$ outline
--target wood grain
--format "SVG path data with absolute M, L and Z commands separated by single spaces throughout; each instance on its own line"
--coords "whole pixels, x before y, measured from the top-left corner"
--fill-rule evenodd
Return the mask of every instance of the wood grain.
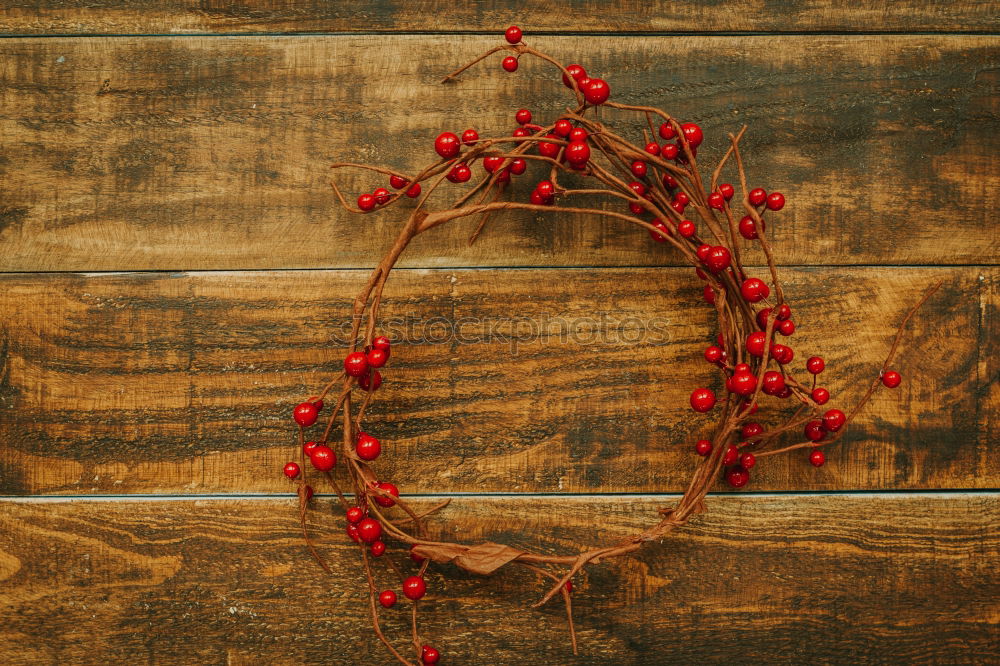
M 274 271 L 178 274 L 2 275 L 0 288 L 0 494 L 288 492 L 279 468 L 297 450 L 289 416 L 292 405 L 310 396 L 340 367 L 352 298 L 367 274 L 360 271 Z M 714 334 L 698 281 L 687 269 L 401 270 L 387 286 L 382 322 L 397 342 L 379 399 L 369 411 L 368 427 L 387 444 L 378 472 L 407 491 L 571 492 L 681 491 L 696 461 L 689 447 L 715 422 L 687 408 L 690 390 L 719 382 L 700 354 Z M 805 453 L 769 460 L 756 468 L 752 490 L 987 488 L 1000 485 L 989 451 L 996 417 L 997 269 L 891 267 L 783 270 L 798 329 L 792 340 L 799 374 L 807 357 L 820 353 L 829 363 L 821 383 L 833 392 L 832 406 L 852 406 L 881 364 L 898 321 L 932 281 L 945 281 L 906 334 L 896 366 L 907 378 L 900 390 L 880 392 L 845 439 L 828 448 L 830 463 L 820 471 L 806 465 Z M 765 399 L 761 423 L 778 423 L 776 400 Z
M 422 613 L 422 637 L 440 648 L 450 664 L 521 664 L 529 653 L 533 664 L 643 664 L 668 659 L 672 663 L 996 663 L 1000 658 L 1000 586 L 995 572 L 1000 560 L 1000 502 L 995 495 L 914 495 L 908 496 L 821 496 L 709 497 L 709 510 L 681 531 L 629 559 L 598 565 L 576 581 L 573 602 L 582 655 L 571 657 L 562 607 L 528 608 L 543 588 L 533 574 L 512 570 L 484 580 L 446 566 L 432 566 Z M 0 659 L 4 664 L 191 663 L 281 664 L 386 663 L 369 626 L 358 555 L 323 502 L 309 520 L 333 572 L 325 577 L 302 546 L 293 500 L 271 501 L 3 503 L 0 515 Z M 654 519 L 656 509 L 671 498 L 490 498 L 456 498 L 447 510 L 448 527 L 434 526 L 435 535 L 460 531 L 467 540 L 490 539 L 558 552 L 574 552 L 573 543 L 596 544 L 631 534 Z M 404 647 L 408 634 L 406 602 L 387 612 L 386 631 Z M 379 566 L 379 586 L 392 586 L 393 578 Z M 390 545 L 389 555 L 401 561 L 399 550 Z
M 493 60 L 456 86 L 438 86 L 441 75 L 495 43 L 494 37 L 407 36 L 4 39 L 0 50 L 0 271 L 243 269 L 370 266 L 385 249 L 402 217 L 397 210 L 362 218 L 337 210 L 327 184 L 330 162 L 346 158 L 413 169 L 431 159 L 432 138 L 443 129 L 476 125 L 484 135 L 509 132 L 513 111 L 528 100 L 540 119 L 563 109 L 565 92 L 539 64 L 524 64 L 515 77 L 504 74 Z M 570 62 L 584 51 L 586 66 L 608 78 L 619 101 L 661 104 L 680 118 L 699 121 L 708 133 L 700 158 L 718 159 L 728 131 L 750 124 L 745 146 L 754 183 L 785 191 L 789 204 L 770 225 L 779 259 L 786 264 L 994 264 L 1000 248 L 990 212 L 1000 207 L 1000 38 L 984 36 L 590 37 L 541 37 L 532 43 Z M 676 263 L 676 255 L 608 222 L 557 215 L 554 219 L 517 215 L 497 220 L 472 249 L 466 245 L 473 223 L 453 225 L 414 243 L 404 261 L 407 266 L 467 266 L 654 265 Z M 343 182 L 348 192 L 369 191 L 380 183 L 359 177 Z M 531 182 L 518 183 L 513 196 L 527 196 Z
M 985 0 L 966 0 L 929 3 L 910 0 L 887 3 L 820 3 L 795 0 L 768 3 L 761 0 L 731 0 L 707 3 L 688 0 L 649 2 L 627 1 L 611 5 L 595 1 L 571 2 L 564 0 L 501 2 L 482 0 L 454 3 L 431 0 L 375 3 L 349 0 L 332 3 L 319 0 L 248 0 L 238 3 L 197 0 L 160 0 L 141 4 L 124 0 L 96 5 L 75 0 L 37 0 L 9 5 L 0 19 L 0 34 L 189 33 L 351 32 L 370 31 L 390 33 L 412 31 L 456 32 L 471 31 L 499 32 L 513 22 L 532 32 L 643 32 L 762 31 L 785 32 L 808 31 L 949 31 L 966 32 L 994 30 L 1000 25 L 995 5 Z

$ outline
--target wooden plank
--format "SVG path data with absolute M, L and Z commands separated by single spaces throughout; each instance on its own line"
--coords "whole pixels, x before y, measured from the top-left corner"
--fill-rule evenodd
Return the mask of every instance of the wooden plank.
M 539 119 L 556 115 L 565 106 L 565 92 L 539 64 L 524 64 L 515 77 L 504 74 L 493 60 L 477 69 L 478 78 L 447 87 L 436 84 L 442 74 L 497 42 L 493 37 L 348 36 L 310 37 L 6 39 L 0 47 L 0 271 L 239 269 L 372 266 L 402 222 L 400 210 L 363 218 L 338 211 L 327 183 L 329 164 L 337 158 L 386 163 L 408 171 L 430 160 L 432 139 L 443 129 L 476 125 L 485 134 L 509 133 L 514 110 L 529 101 Z M 995 264 L 1000 249 L 990 212 L 1000 207 L 1000 85 L 1000 38 L 990 37 L 894 36 L 736 37 L 542 37 L 534 43 L 569 62 L 586 52 L 585 65 L 607 77 L 620 101 L 662 104 L 678 117 L 702 122 L 708 135 L 700 156 L 710 162 L 722 155 L 726 132 L 750 124 L 745 146 L 754 183 L 783 190 L 790 204 L 770 224 L 779 261 L 789 264 Z M 466 243 L 474 223 L 452 225 L 415 242 L 404 259 L 407 266 L 675 265 L 676 254 L 617 224 L 562 215 L 552 219 L 513 214 L 494 223 L 472 249 Z M 344 183 L 349 193 L 369 191 L 380 183 L 359 176 Z M 534 180 L 517 184 L 514 195 L 526 197 Z
M 563 0 L 502 2 L 483 0 L 455 4 L 432 0 L 419 0 L 403 3 L 374 3 L 349 0 L 333 3 L 318 0 L 246 1 L 239 4 L 190 0 L 159 0 L 140 7 L 128 2 L 109 2 L 98 6 L 64 0 L 37 0 L 26 5 L 7 7 L 0 23 L 0 34 L 140 34 L 185 32 L 239 34 L 270 32 L 384 32 L 429 31 L 449 33 L 468 31 L 501 31 L 513 22 L 533 32 L 639 32 L 768 31 L 775 32 L 818 31 L 989 31 L 1000 27 L 995 6 L 985 0 L 969 0 L 929 3 L 907 0 L 890 3 L 813 3 L 802 0 L 785 0 L 779 3 L 741 0 L 707 3 L 685 0 L 673 2 L 628 2 L 609 5 L 591 0 L 582 3 Z
M 0 275 L 0 494 L 288 492 L 279 467 L 297 451 L 289 413 L 294 404 L 310 396 L 340 367 L 351 299 L 367 275 L 360 271 L 274 271 L 257 273 Z M 601 492 L 682 490 L 695 464 L 691 443 L 708 433 L 713 419 L 696 415 L 687 406 L 691 389 L 719 382 L 700 354 L 715 334 L 697 280 L 688 269 L 401 270 L 387 286 L 381 327 L 398 341 L 379 398 L 368 412 L 367 427 L 387 443 L 378 470 L 406 491 Z M 844 440 L 828 447 L 830 463 L 819 471 L 807 465 L 805 453 L 760 462 L 749 490 L 987 488 L 1000 485 L 989 449 L 996 413 L 995 338 L 997 269 L 891 267 L 783 270 L 798 329 L 792 339 L 799 374 L 807 357 L 818 353 L 829 361 L 821 383 L 833 392 L 832 406 L 851 407 L 882 363 L 897 322 L 930 283 L 945 280 L 904 339 L 897 367 L 907 379 L 901 389 L 879 393 Z M 766 398 L 760 420 L 766 425 L 780 422 L 778 400 Z
M 432 566 L 420 615 L 422 638 L 441 649 L 448 663 L 534 663 L 641 664 L 668 659 L 672 663 L 996 663 L 1000 658 L 1000 586 L 995 572 L 1000 560 L 1000 503 L 996 494 L 916 496 L 829 496 L 709 497 L 709 511 L 661 544 L 648 545 L 636 558 L 599 564 L 575 582 L 574 607 L 581 656 L 571 656 L 562 605 L 529 609 L 544 588 L 536 576 L 512 570 L 487 579 L 462 574 L 449 566 Z M 368 623 L 366 592 L 357 552 L 324 504 L 310 514 L 311 527 L 333 571 L 324 577 L 301 543 L 294 500 L 274 501 L 4 503 L 0 512 L 0 659 L 6 664 L 105 663 L 384 663 L 386 659 Z M 481 497 L 455 499 L 434 535 L 460 532 L 466 540 L 490 539 L 563 553 L 576 552 L 573 544 L 596 545 L 630 535 L 649 524 L 669 498 L 537 498 Z M 385 632 L 406 650 L 410 609 L 406 600 L 385 613 Z M 413 566 L 393 543 L 388 552 L 408 572 Z M 395 583 L 383 564 L 376 569 L 380 588 Z

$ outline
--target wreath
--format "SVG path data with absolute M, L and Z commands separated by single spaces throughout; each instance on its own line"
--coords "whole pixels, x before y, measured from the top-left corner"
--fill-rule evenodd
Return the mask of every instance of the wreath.
M 767 237 L 767 225 L 786 204 L 782 193 L 749 186 L 739 145 L 747 127 L 728 135 L 728 147 L 710 174 L 700 171 L 697 156 L 705 135 L 696 123 L 682 122 L 659 108 L 614 102 L 609 84 L 576 64 L 566 65 L 524 43 L 521 30 L 514 25 L 505 31 L 505 41 L 442 79 L 445 84 L 497 52 L 505 72 L 516 72 L 525 56 L 557 69 L 573 103 L 552 121 L 538 123 L 527 108 L 515 112 L 516 127 L 509 136 L 481 137 L 475 129 L 440 134 L 433 143 L 438 159 L 414 175 L 383 167 L 344 162 L 332 165 L 333 170 L 356 169 L 388 180 L 388 185 L 360 195 L 353 206 L 331 180 L 332 189 L 343 208 L 361 214 L 416 200 L 390 249 L 380 260 L 353 303 L 351 343 L 341 373 L 293 410 L 302 459 L 284 465 L 284 475 L 298 481 L 299 514 L 306 545 L 319 564 L 330 572 L 306 530 L 306 515 L 313 492 L 306 470 L 316 470 L 329 483 L 344 509 L 347 536 L 357 544 L 367 584 L 373 632 L 395 658 L 405 664 L 436 664 L 441 653 L 420 638 L 417 620 L 419 601 L 427 591 L 424 575 L 430 563 L 449 563 L 475 574 L 489 575 L 506 566 L 525 567 L 550 581 L 535 608 L 559 596 L 565 606 L 572 651 L 578 651 L 572 613 L 572 580 L 583 568 L 634 552 L 671 532 L 705 509 L 705 496 L 721 476 L 734 488 L 745 486 L 761 458 L 806 449 L 809 463 L 819 468 L 826 460 L 822 446 L 838 439 L 880 386 L 897 388 L 902 377 L 890 367 L 906 323 L 939 285 L 932 285 L 902 321 L 883 364 L 859 401 L 847 412 L 827 406 L 831 393 L 817 383 L 826 366 L 819 355 L 806 359 L 805 374 L 793 370 L 794 352 L 788 341 L 796 327 Z M 598 216 L 646 231 L 653 242 L 669 245 L 696 269 L 706 303 L 715 310 L 719 332 L 715 343 L 704 349 L 704 360 L 717 368 L 724 390 L 694 387 L 689 402 L 695 412 L 717 415 L 711 434 L 693 444 L 694 453 L 702 458 L 681 498 L 644 531 L 608 545 L 580 547 L 579 551 L 555 556 L 496 543 L 451 543 L 429 539 L 425 518 L 447 506 L 447 501 L 419 513 L 389 480 L 380 479 L 373 464 L 381 456 L 381 440 L 363 427 L 365 414 L 383 381 L 381 371 L 391 359 L 391 341 L 379 332 L 379 313 L 384 287 L 397 261 L 413 239 L 440 226 L 470 217 L 479 219 L 469 244 L 477 239 L 493 214 L 504 211 L 548 212 L 553 210 Z M 383 633 L 379 617 L 398 603 L 397 588 L 411 603 L 413 661 Z M 751 276 L 743 264 L 743 245 L 758 244 L 766 259 L 767 273 Z M 526 202 L 503 198 L 513 179 L 542 174 Z M 613 129 L 613 113 L 644 125 L 639 144 Z M 332 437 L 339 426 L 340 453 L 352 493 L 346 495 L 334 474 L 338 457 Z M 781 424 L 765 428 L 756 416 L 765 395 Z M 408 546 L 411 561 L 396 561 L 385 545 L 388 538 Z M 448 206 L 431 208 L 431 200 L 443 198 L 450 185 L 465 185 Z M 376 580 L 384 574 L 400 583 L 383 589 Z M 589 207 L 574 203 L 597 199 L 611 207 Z M 725 169 L 735 173 L 737 185 L 721 181 Z

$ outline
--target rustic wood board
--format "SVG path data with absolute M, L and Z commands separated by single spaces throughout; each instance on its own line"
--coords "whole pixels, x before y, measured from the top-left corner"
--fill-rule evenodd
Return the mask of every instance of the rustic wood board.
M 161 0 L 140 4 L 121 0 L 97 5 L 70 0 L 38 0 L 6 7 L 0 21 L 0 34 L 71 34 L 116 33 L 135 34 L 191 32 L 247 33 L 304 32 L 382 32 L 431 31 L 441 33 L 468 31 L 499 33 L 513 22 L 532 32 L 645 33 L 660 31 L 688 33 L 710 31 L 738 32 L 759 31 L 787 32 L 808 31 L 989 31 L 1000 27 L 995 5 L 985 0 L 968 0 L 928 3 L 910 0 L 887 3 L 820 3 L 795 0 L 776 2 L 741 0 L 705 3 L 693 0 L 607 3 L 558 0 L 505 2 L 484 0 L 456 3 L 427 0 L 376 3 L 353 0 L 332 3 L 319 0 L 248 1 L 235 3 L 194 0 Z
M 289 492 L 279 467 L 297 452 L 289 409 L 316 391 L 341 361 L 350 301 L 367 274 L 360 271 L 271 271 L 179 274 L 2 275 L 0 288 L 0 494 Z M 714 421 L 687 408 L 690 390 L 719 382 L 700 354 L 714 336 L 710 312 L 700 298 L 700 283 L 688 269 L 400 270 L 387 287 L 382 320 L 397 342 L 380 396 L 369 411 L 368 428 L 387 443 L 378 471 L 407 491 L 600 492 L 681 490 L 696 462 L 690 446 Z M 996 415 L 997 268 L 846 267 L 782 270 L 799 327 L 792 339 L 799 373 L 807 357 L 819 353 L 829 361 L 823 381 L 840 407 L 852 406 L 881 364 L 902 313 L 937 279 L 945 282 L 905 335 L 897 366 L 907 379 L 899 390 L 879 392 L 846 438 L 828 448 L 830 464 L 817 471 L 798 453 L 759 464 L 750 490 L 988 488 L 1000 485 L 989 451 Z M 774 402 L 765 398 L 761 423 L 776 423 Z
M 456 86 L 438 86 L 440 75 L 496 43 L 494 36 L 370 36 L 4 39 L 0 49 L 0 271 L 243 269 L 369 266 L 388 245 L 403 214 L 394 210 L 364 218 L 337 209 L 327 183 L 329 164 L 337 158 L 389 164 L 409 171 L 430 160 L 433 137 L 443 129 L 477 125 L 484 134 L 510 132 L 513 111 L 529 99 L 539 117 L 555 115 L 565 105 L 564 90 L 540 64 L 525 64 L 515 76 L 505 75 L 493 60 Z M 568 62 L 586 52 L 585 65 L 607 77 L 620 101 L 662 104 L 679 117 L 701 122 L 709 135 L 700 157 L 717 160 L 726 141 L 724 132 L 751 125 L 745 143 L 753 183 L 783 190 L 790 203 L 770 224 L 779 260 L 789 264 L 993 264 L 999 251 L 991 212 L 1000 207 L 999 37 L 911 36 L 541 37 L 533 43 Z M 675 265 L 677 255 L 611 223 L 562 215 L 552 219 L 518 214 L 497 220 L 472 249 L 466 243 L 474 223 L 454 224 L 415 242 L 403 262 L 410 266 Z M 343 183 L 354 195 L 380 184 L 358 176 Z M 515 187 L 515 196 L 527 196 L 531 182 Z
M 432 566 L 422 610 L 422 636 L 442 650 L 448 663 L 516 663 L 573 664 L 724 663 L 996 663 L 1000 658 L 1000 586 L 995 572 L 1000 561 L 1000 502 L 994 494 L 709 497 L 707 514 L 633 558 L 598 565 L 575 582 L 574 607 L 582 654 L 574 659 L 569 649 L 564 610 L 557 604 L 537 611 L 527 608 L 544 589 L 535 575 L 513 570 L 487 579 L 466 575 L 449 566 Z M 0 506 L 0 659 L 4 664 L 111 663 L 357 664 L 387 662 L 370 628 L 358 555 L 323 502 L 308 520 L 333 573 L 325 577 L 302 546 L 294 500 L 290 500 L 5 503 Z M 434 534 L 498 541 L 558 553 L 576 552 L 574 544 L 597 545 L 634 533 L 655 519 L 655 507 L 669 505 L 671 498 L 626 497 L 524 498 L 455 498 Z M 409 632 L 406 602 L 387 612 L 386 631 L 404 647 Z M 395 579 L 378 566 L 379 587 L 392 586 Z M 391 544 L 389 554 L 403 562 L 398 548 Z

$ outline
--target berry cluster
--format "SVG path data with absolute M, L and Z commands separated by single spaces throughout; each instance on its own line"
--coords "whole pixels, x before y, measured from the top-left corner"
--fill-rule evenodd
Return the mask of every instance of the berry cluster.
M 851 412 L 826 407 L 831 393 L 816 383 L 827 364 L 813 355 L 804 363 L 811 379 L 800 381 L 793 372 L 794 351 L 789 341 L 798 329 L 784 295 L 767 237 L 765 220 L 785 207 L 784 194 L 748 187 L 739 145 L 744 130 L 728 136 L 728 147 L 707 183 L 697 165 L 697 154 L 706 137 L 698 123 L 680 122 L 660 109 L 614 102 L 609 85 L 577 64 L 564 65 L 524 44 L 522 31 L 513 25 L 505 33 L 505 42 L 445 78 L 445 83 L 489 55 L 501 52 L 503 70 L 516 72 L 521 57 L 528 55 L 555 66 L 576 103 L 552 119 L 538 120 L 528 108 L 517 109 L 510 135 L 482 138 L 476 129 L 441 133 L 432 144 L 436 160 L 414 176 L 390 169 L 344 162 L 333 167 L 362 169 L 388 178 L 388 184 L 358 196 L 356 209 L 347 202 L 333 181 L 332 188 L 345 209 L 365 213 L 393 205 L 404 194 L 418 200 L 392 247 L 376 267 L 354 305 L 353 345 L 344 359 L 343 372 L 318 394 L 293 409 L 303 457 L 330 482 L 345 511 L 347 536 L 358 545 L 367 576 L 375 634 L 399 662 L 411 664 L 380 631 L 379 612 L 397 605 L 397 591 L 378 587 L 372 562 L 385 561 L 387 572 L 398 579 L 401 593 L 414 604 L 426 594 L 425 573 L 430 562 L 449 562 L 476 573 L 489 573 L 511 563 L 520 565 L 553 582 L 537 606 L 560 594 L 565 601 L 574 653 L 577 649 L 570 604 L 571 579 L 591 562 L 627 554 L 679 527 L 703 508 L 702 499 L 721 477 L 736 489 L 746 485 L 760 458 L 807 447 L 810 464 L 819 467 L 827 460 L 820 446 L 835 440 L 880 384 L 895 389 L 902 377 L 889 367 L 900 339 L 898 334 L 878 378 Z M 554 209 L 595 215 L 640 227 L 656 244 L 671 247 L 693 266 L 700 294 L 717 311 L 718 331 L 714 343 L 703 350 L 704 359 L 718 370 L 717 388 L 699 387 L 690 394 L 690 407 L 698 413 L 719 412 L 711 437 L 698 440 L 693 450 L 701 459 L 686 493 L 655 525 L 630 539 L 564 556 L 522 551 L 496 544 L 451 544 L 428 539 L 423 518 L 447 504 L 418 515 L 402 497 L 394 484 L 379 480 L 371 465 L 383 451 L 379 439 L 361 429 L 365 410 L 382 383 L 380 371 L 390 358 L 390 340 L 376 333 L 382 290 L 395 263 L 413 238 L 439 225 L 475 215 L 480 218 L 474 241 L 494 211 L 512 210 L 545 211 Z M 329 442 L 339 415 L 342 450 L 354 495 L 349 502 L 332 475 L 338 459 Z M 620 136 L 600 114 L 627 113 L 646 120 L 641 138 Z M 305 431 L 316 424 L 328 394 L 338 382 L 343 386 L 319 439 L 306 441 Z M 298 463 L 288 462 L 283 473 L 298 482 L 303 531 L 307 504 L 313 493 Z M 750 276 L 741 257 L 747 245 L 759 248 L 768 261 L 766 277 Z M 429 199 L 446 183 L 462 185 L 474 180 L 449 206 L 432 211 Z M 536 170 L 530 195 L 521 201 L 502 199 L 512 180 Z M 441 655 L 418 637 L 415 605 L 412 641 L 419 664 L 435 664 Z M 417 573 L 407 574 L 386 549 L 389 538 L 407 547 Z M 570 205 L 578 195 L 603 196 L 616 206 L 585 208 Z M 734 167 L 739 186 L 718 180 L 726 166 Z M 352 408 L 352 391 L 363 393 L 356 412 Z M 764 426 L 764 407 L 774 414 L 773 425 Z M 325 565 L 310 543 L 313 555 Z

